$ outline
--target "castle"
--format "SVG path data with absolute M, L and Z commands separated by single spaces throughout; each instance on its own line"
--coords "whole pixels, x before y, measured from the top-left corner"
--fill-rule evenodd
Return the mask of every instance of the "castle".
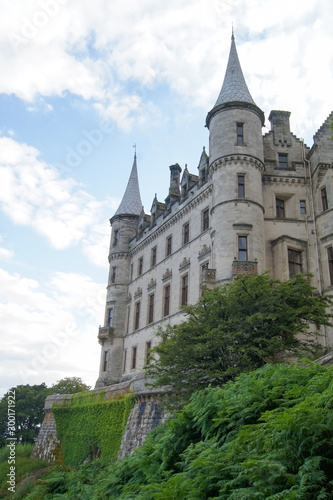
M 205 289 L 231 281 L 238 273 L 256 274 L 269 270 L 272 278 L 286 280 L 296 273 L 312 273 L 311 284 L 322 294 L 333 294 L 333 146 L 330 115 L 314 136 L 314 144 L 310 149 L 290 131 L 288 111 L 270 111 L 271 130 L 263 136 L 264 113 L 253 101 L 242 72 L 237 53 L 234 36 L 232 36 L 231 47 L 223 85 L 214 107 L 208 112 L 206 123 L 209 133 L 209 155 L 203 149 L 198 166 L 198 171 L 195 175 L 175 164 L 170 166 L 170 183 L 169 192 L 164 202 L 154 198 L 149 216 L 143 212 L 139 189 L 136 154 L 126 190 L 118 209 L 110 220 L 112 228 L 109 256 L 109 272 L 104 323 L 99 329 L 98 339 L 102 347 L 99 377 L 95 388 L 131 380 L 142 372 L 143 366 L 149 362 L 149 351 L 156 343 L 156 327 L 165 322 L 176 324 L 185 319 L 183 305 L 197 303 Z M 333 328 L 322 327 L 323 354 L 333 348 Z

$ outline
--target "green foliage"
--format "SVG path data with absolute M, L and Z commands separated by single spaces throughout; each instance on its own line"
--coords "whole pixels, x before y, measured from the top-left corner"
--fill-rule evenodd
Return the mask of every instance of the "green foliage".
M 249 374 L 242 374 L 233 382 L 228 382 L 223 389 L 209 387 L 193 395 L 189 404 L 163 424 L 152 431 L 142 446 L 132 455 L 114 464 L 106 465 L 100 460 L 82 465 L 78 470 L 56 469 L 44 475 L 25 498 L 29 500 L 50 499 L 95 500 L 103 498 L 122 500 L 319 500 L 333 499 L 333 366 L 326 367 L 305 360 L 287 366 L 283 364 L 267 365 Z M 84 408 L 95 406 L 92 402 Z
M 34 471 L 44 470 L 50 465 L 46 462 L 35 458 L 30 458 L 33 450 L 33 444 L 17 444 L 15 450 L 15 469 L 16 483 L 18 486 L 25 475 Z M 8 484 L 7 484 L 9 469 L 8 459 L 9 455 L 9 450 L 7 446 L 0 449 L 0 498 L 13 498 L 12 492 L 8 492 Z M 17 486 L 16 491 L 18 492 L 19 488 Z M 15 498 L 22 498 L 15 495 Z
M 272 280 L 266 273 L 258 276 L 241 276 L 235 281 L 206 292 L 198 304 L 186 307 L 187 320 L 178 325 L 165 327 L 158 332 L 162 341 L 152 352 L 155 361 L 146 367 L 147 374 L 154 378 L 153 386 L 171 386 L 172 390 L 170 394 L 173 399 L 187 401 L 193 392 L 209 385 L 221 386 L 241 373 L 256 369 L 267 363 L 281 362 L 285 357 L 296 356 L 300 357 L 307 353 L 313 353 L 316 348 L 316 330 L 323 324 L 330 324 L 330 316 L 325 310 L 332 302 L 331 298 L 313 294 L 313 289 L 304 275 L 297 275 L 286 282 Z
M 188 405 L 165 424 L 151 433 L 142 447 L 132 456 L 121 461 L 110 468 L 108 477 L 97 486 L 95 498 L 154 500 L 179 499 L 240 499 L 253 500 L 302 499 L 309 500 L 333 498 L 333 367 L 327 368 L 308 362 L 289 365 L 268 365 L 248 375 L 243 374 L 234 382 L 229 382 L 224 389 L 208 388 L 194 395 Z
M 88 391 L 92 388 L 85 384 L 80 377 L 67 377 L 60 380 L 55 384 L 54 383 L 50 389 L 49 394 L 72 394 L 79 393 L 84 391 Z
M 110 400 L 105 401 L 105 396 L 103 392 L 98 395 L 92 394 L 85 394 L 73 396 L 70 403 L 58 406 L 52 408 L 56 423 L 57 436 L 60 441 L 64 459 L 66 465 L 76 466 L 83 462 L 90 454 L 94 455 L 99 448 L 101 451 L 101 458 L 107 461 L 112 461 L 116 460 L 122 437 L 130 412 L 134 405 L 134 400 L 132 396 L 128 395 Z
M 41 423 L 44 417 L 43 409 L 45 400 L 48 394 L 48 390 L 45 383 L 38 385 L 18 385 L 7 392 L 2 398 L 0 402 L 0 446 L 5 446 L 8 435 L 8 401 L 15 393 L 15 436 L 19 442 L 26 443 L 33 443 L 38 434 Z
M 83 383 L 80 377 L 68 377 L 59 381 L 48 389 L 45 383 L 38 385 L 19 385 L 10 389 L 0 400 L 0 447 L 5 445 L 8 434 L 8 400 L 13 398 L 15 393 L 15 436 L 20 443 L 33 443 L 37 437 L 42 422 L 44 418 L 44 403 L 47 396 L 51 394 L 71 394 L 89 390 L 91 388 Z

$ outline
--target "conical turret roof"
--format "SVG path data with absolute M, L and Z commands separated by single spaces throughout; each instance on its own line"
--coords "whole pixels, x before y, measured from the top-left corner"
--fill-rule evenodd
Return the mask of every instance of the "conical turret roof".
M 232 34 L 230 53 L 224 80 L 220 93 L 214 107 L 227 102 L 238 101 L 255 104 L 245 81 L 239 60 L 236 47 L 234 34 Z
M 124 194 L 121 202 L 114 216 L 127 214 L 132 215 L 137 215 L 139 216 L 142 210 L 142 205 L 139 186 L 137 170 L 137 165 L 136 154 L 135 154 L 132 168 L 128 183 Z

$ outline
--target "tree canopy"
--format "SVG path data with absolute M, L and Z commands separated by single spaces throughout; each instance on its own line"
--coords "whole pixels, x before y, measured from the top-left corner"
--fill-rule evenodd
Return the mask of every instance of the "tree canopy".
M 197 305 L 185 307 L 187 319 L 179 325 L 165 326 L 159 329 L 160 344 L 152 350 L 152 361 L 146 368 L 147 374 L 153 378 L 152 386 L 170 386 L 172 399 L 186 401 L 193 392 L 209 385 L 221 386 L 241 373 L 256 369 L 267 363 L 273 363 L 315 352 L 318 346 L 317 341 L 320 325 L 329 325 L 331 316 L 326 309 L 332 302 L 331 298 L 315 294 L 306 276 L 296 275 L 287 282 L 272 279 L 265 273 L 257 276 L 243 275 L 233 282 L 220 286 L 206 292 Z
M 78 377 L 68 377 L 59 381 L 50 388 L 44 383 L 37 385 L 19 385 L 10 389 L 0 400 L 0 447 L 5 445 L 8 434 L 8 401 L 15 392 L 15 405 L 11 408 L 15 408 L 15 436 L 20 443 L 33 443 L 37 437 L 42 422 L 44 417 L 44 403 L 47 396 L 53 394 L 71 394 L 85 391 L 91 388 L 83 383 L 82 379 Z

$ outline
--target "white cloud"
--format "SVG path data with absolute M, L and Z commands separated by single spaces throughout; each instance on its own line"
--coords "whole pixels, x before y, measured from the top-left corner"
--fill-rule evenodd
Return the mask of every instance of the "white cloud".
M 101 216 L 106 202 L 98 201 L 92 196 L 86 192 L 72 179 L 60 179 L 57 170 L 39 159 L 39 151 L 32 147 L 25 144 L 20 144 L 11 138 L 3 137 L 0 140 L 0 174 L 2 181 L 0 185 L 0 200 L 1 208 L 15 224 L 29 226 L 48 239 L 51 245 L 57 249 L 63 249 L 77 243 L 86 238 L 89 233 L 89 228 L 94 226 Z
M 210 0 L 180 1 L 145 0 L 140 2 L 97 0 L 93 3 L 86 0 L 18 0 L 6 8 L 0 22 L 0 62 L 2 69 L 0 80 L 0 92 L 13 93 L 32 104 L 43 96 L 60 96 L 68 92 L 94 102 L 98 113 L 112 120 L 124 131 L 153 119 L 163 120 L 152 93 L 147 91 L 166 85 L 181 95 L 191 105 L 200 106 L 206 110 L 215 102 L 222 80 L 229 48 L 231 22 L 235 20 L 235 33 L 243 56 L 241 60 L 251 92 L 257 97 L 258 105 L 262 107 L 292 107 L 297 124 L 310 122 L 309 127 L 326 118 L 333 103 L 330 99 L 332 86 L 333 50 L 331 42 L 331 22 L 333 7 L 331 0 L 288 1 L 263 0 L 245 1 Z M 14 47 L 13 34 L 21 37 L 21 45 Z M 249 43 L 242 43 L 244 38 L 251 39 Z M 34 103 L 29 108 L 36 109 Z
M 99 347 L 97 341 L 97 325 L 104 320 L 105 286 L 94 282 L 87 276 L 70 273 L 56 273 L 43 286 L 36 281 L 16 274 L 12 274 L 0 269 L 0 279 L 2 286 L 0 290 L 1 341 L 0 364 L 0 376 L 4 391 L 13 385 L 29 383 L 29 384 L 45 382 L 50 384 L 66 376 L 81 376 L 88 384 L 93 384 L 98 375 Z

